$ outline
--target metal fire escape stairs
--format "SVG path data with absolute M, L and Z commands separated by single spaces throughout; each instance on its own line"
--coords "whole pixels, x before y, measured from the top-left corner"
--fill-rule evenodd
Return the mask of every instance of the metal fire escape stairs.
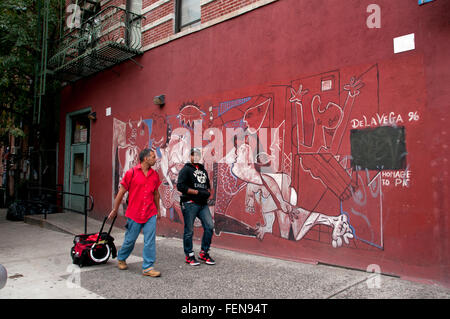
M 141 25 L 142 15 L 131 12 L 125 8 L 117 6 L 108 6 L 100 10 L 99 1 L 89 0 L 79 0 L 78 5 L 82 10 L 81 19 L 81 23 L 77 26 L 68 31 L 61 41 L 58 51 L 49 60 L 48 64 L 51 69 L 66 81 L 75 81 L 81 78 L 89 76 L 124 61 L 142 53 L 141 48 Z
M 66 6 L 66 0 L 60 0 L 60 39 L 58 44 L 50 46 L 48 41 L 49 25 L 49 1 L 43 0 L 37 1 L 39 19 L 38 32 L 40 36 L 41 50 L 41 56 L 37 58 L 35 74 L 35 95 L 33 113 L 33 123 L 40 124 L 42 99 L 46 91 L 47 76 L 53 76 L 63 82 L 73 82 L 109 68 L 126 60 L 131 60 L 142 68 L 140 64 L 132 58 L 143 53 L 141 49 L 141 22 L 144 17 L 129 10 L 132 0 L 124 0 L 121 6 L 108 5 L 101 7 L 100 0 L 73 0 L 71 4 L 72 12 Z M 49 51 L 51 55 L 49 59 Z

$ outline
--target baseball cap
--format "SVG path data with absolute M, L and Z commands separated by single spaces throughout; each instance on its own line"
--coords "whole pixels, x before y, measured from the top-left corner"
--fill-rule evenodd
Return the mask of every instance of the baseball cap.
M 198 148 L 194 147 L 193 149 L 192 147 L 190 154 L 192 155 L 197 154 L 201 155 L 201 150 Z

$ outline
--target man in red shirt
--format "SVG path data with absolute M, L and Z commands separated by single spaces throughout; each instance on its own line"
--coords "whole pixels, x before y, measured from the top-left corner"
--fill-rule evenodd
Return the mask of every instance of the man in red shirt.
M 161 272 L 155 270 L 153 266 L 156 258 L 156 216 L 159 210 L 159 202 L 160 198 L 158 190 L 161 182 L 157 172 L 151 168 L 156 162 L 155 152 L 150 149 L 144 149 L 139 155 L 140 163 L 126 172 L 124 177 L 120 183 L 119 191 L 114 201 L 114 207 L 109 216 L 110 219 L 114 218 L 117 214 L 118 209 L 124 195 L 128 190 L 128 205 L 125 216 L 127 217 L 126 232 L 124 242 L 118 253 L 118 265 L 119 269 L 124 270 L 128 268 L 126 261 L 132 251 L 141 230 L 143 230 L 144 238 L 143 259 L 142 272 L 144 276 L 159 277 Z

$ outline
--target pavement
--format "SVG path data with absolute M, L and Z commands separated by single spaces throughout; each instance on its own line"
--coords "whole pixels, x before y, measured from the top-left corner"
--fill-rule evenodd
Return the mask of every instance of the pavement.
M 185 264 L 181 240 L 176 238 L 157 237 L 157 261 L 154 267 L 163 273 L 159 278 L 143 277 L 141 273 L 143 239 L 141 234 L 137 242 L 133 253 L 127 261 L 130 269 L 123 271 L 117 269 L 117 259 L 110 259 L 107 264 L 80 268 L 72 264 L 70 253 L 74 234 L 84 233 L 84 216 L 70 212 L 48 215 L 47 221 L 40 215 L 27 216 L 26 222 L 14 222 L 6 220 L 6 209 L 0 209 L 0 263 L 7 272 L 6 278 L 0 278 L 0 299 L 193 299 L 275 299 L 279 300 L 300 299 L 450 299 L 450 289 L 440 286 L 416 283 L 394 277 L 325 265 L 313 265 L 253 255 L 212 247 L 210 252 L 218 264 L 211 266 L 203 264 L 197 267 Z M 118 250 L 124 239 L 124 230 L 114 226 L 112 233 Z M 88 218 L 88 232 L 97 232 L 102 222 Z M 199 243 L 194 243 L 195 252 L 199 251 Z

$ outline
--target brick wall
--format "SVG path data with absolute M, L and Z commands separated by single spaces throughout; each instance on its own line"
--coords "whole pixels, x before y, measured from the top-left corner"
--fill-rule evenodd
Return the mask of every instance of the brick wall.
M 175 33 L 175 0 L 142 0 L 142 12 L 146 18 L 142 23 L 142 29 L 143 33 L 142 42 L 142 46 L 145 50 L 153 47 L 156 42 L 166 39 L 169 41 L 175 37 L 179 37 Z M 201 10 L 201 25 L 180 33 L 179 36 L 182 36 L 191 32 L 197 31 L 223 21 L 219 18 L 229 15 L 224 20 L 234 17 L 233 12 L 238 14 L 255 9 L 261 5 L 272 2 L 277 0 L 200 0 Z
M 260 0 L 215 0 L 205 4 L 201 7 L 201 11 L 202 23 L 204 23 L 220 17 L 254 3 L 261 2 Z
M 102 10 L 103 9 L 108 6 L 112 5 L 121 7 L 125 7 L 126 5 L 126 0 L 111 0 L 107 1 L 103 1 L 101 2 L 102 6 Z
M 160 0 L 143 0 L 142 3 L 142 7 L 145 8 L 153 4 L 154 4 Z
M 144 12 L 144 16 L 145 18 L 142 23 L 143 28 L 147 25 L 152 24 L 161 19 L 169 15 L 174 14 L 174 1 L 170 1 L 160 5 L 155 8 L 150 9 L 152 8 L 150 6 L 144 7 L 143 7 L 142 11 Z M 146 10 L 148 10 L 151 9 L 150 11 L 146 12 Z
M 143 0 L 142 11 L 145 18 L 142 23 L 142 45 L 143 47 L 151 44 L 168 37 L 174 33 L 175 13 L 175 0 Z
M 173 24 L 172 20 L 170 20 L 158 25 L 155 27 L 144 32 L 143 33 L 142 41 L 143 45 L 154 43 L 168 37 L 169 35 L 173 34 Z

